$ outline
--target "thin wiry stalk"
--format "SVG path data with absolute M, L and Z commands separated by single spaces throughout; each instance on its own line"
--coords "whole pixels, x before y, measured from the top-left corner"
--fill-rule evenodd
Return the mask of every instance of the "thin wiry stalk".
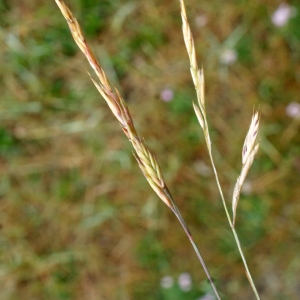
M 218 300 L 220 300 L 220 297 L 214 284 L 211 276 L 199 250 L 195 243 L 193 238 L 177 207 L 174 202 L 172 197 L 164 180 L 163 175 L 156 159 L 147 146 L 145 142 L 138 134 L 136 130 L 130 113 L 126 103 L 116 88 L 110 84 L 108 79 L 104 71 L 99 64 L 87 42 L 84 37 L 78 22 L 69 9 L 62 0 L 55 0 L 63 15 L 67 21 L 71 32 L 74 39 L 80 49 L 86 57 L 89 63 L 95 72 L 100 82 L 97 82 L 91 78 L 94 84 L 107 103 L 109 107 L 117 119 L 129 140 L 132 144 L 135 151 L 134 155 L 142 172 L 152 188 L 157 194 L 172 211 L 178 219 L 190 241 L 204 270 L 207 277 L 215 293 Z
M 184 0 L 179 0 L 180 2 L 182 19 L 183 25 L 183 35 L 189 58 L 190 62 L 190 69 L 193 81 L 196 91 L 198 103 L 199 106 L 193 103 L 194 108 L 196 115 L 203 130 L 206 143 L 208 151 L 214 174 L 227 218 L 235 240 L 245 268 L 247 277 L 255 295 L 257 299 L 261 299 L 260 298 L 254 283 L 250 272 L 236 231 L 232 220 L 227 207 L 218 175 L 215 165 L 212 153 L 210 136 L 209 131 L 207 120 L 205 107 L 204 88 L 204 79 L 203 70 L 200 70 L 197 63 L 195 50 L 193 37 L 190 28 L 187 18 L 185 7 Z
M 179 221 L 191 243 L 198 258 L 198 259 L 203 267 L 206 275 L 211 285 L 218 300 L 220 299 L 220 297 L 216 288 L 213 282 L 210 274 L 209 271 L 205 265 L 204 259 L 203 258 L 196 244 L 192 235 L 183 218 L 179 210 L 175 204 L 171 195 L 169 191 L 167 190 L 166 189 L 166 193 L 173 204 L 173 206 L 171 209 Z

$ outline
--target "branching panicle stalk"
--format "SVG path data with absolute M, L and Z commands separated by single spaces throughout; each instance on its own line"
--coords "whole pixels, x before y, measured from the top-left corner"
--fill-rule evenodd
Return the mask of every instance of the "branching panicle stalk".
M 242 153 L 243 153 L 243 166 L 241 174 L 237 181 L 233 197 L 233 219 L 230 215 L 225 200 L 212 154 L 211 143 L 208 125 L 205 108 L 204 89 L 204 82 L 203 71 L 198 68 L 193 38 L 186 14 L 184 0 L 180 0 L 182 21 L 183 35 L 190 62 L 190 68 L 193 81 L 196 91 L 198 103 L 198 106 L 193 103 L 194 109 L 200 125 L 203 130 L 206 143 L 215 178 L 227 218 L 245 268 L 246 274 L 255 295 L 258 300 L 260 298 L 254 283 L 245 258 L 234 224 L 236 213 L 236 208 L 241 188 L 247 173 L 253 161 L 255 155 L 258 149 L 258 143 L 255 146 L 259 122 L 258 112 L 254 114 L 244 145 Z

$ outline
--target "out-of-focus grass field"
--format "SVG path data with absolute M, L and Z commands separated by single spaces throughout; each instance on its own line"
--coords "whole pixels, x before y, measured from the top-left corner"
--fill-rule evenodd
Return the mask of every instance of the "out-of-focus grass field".
M 54 1 L 36 0 L 0 0 L 0 77 L 1 100 L 0 105 L 0 300 L 38 299 L 42 300 L 113 299 L 197 300 L 210 291 L 204 273 L 182 229 L 173 214 L 154 193 L 142 175 L 133 157 L 131 146 L 103 100 L 94 87 L 87 74 L 90 69 L 83 55 L 73 41 L 66 23 Z M 300 222 L 300 155 L 299 120 L 300 56 L 300 6 L 298 1 L 290 1 L 297 13 L 283 26 L 278 27 L 271 20 L 281 1 L 206 1 L 186 0 L 187 12 L 194 36 L 199 64 L 203 64 L 205 72 L 207 111 L 211 130 L 213 149 L 228 205 L 231 205 L 232 190 L 241 167 L 241 151 L 255 105 L 260 107 L 262 124 L 260 132 L 261 148 L 248 177 L 238 208 L 237 228 L 254 280 L 263 299 L 300 299 L 300 259 L 299 254 Z M 138 129 L 158 158 L 170 189 L 200 248 L 219 289 L 226 299 L 254 299 L 222 207 L 210 166 L 202 132 L 193 111 L 192 102 L 196 97 L 190 76 L 188 59 L 182 36 L 179 1 L 69 0 L 68 4 L 80 22 L 88 40 L 111 80 L 120 90 L 127 101 Z M 191 276 L 192 284 L 186 292 L 177 284 L 177 277 L 184 272 Z M 174 281 L 173 287 L 164 288 L 160 279 L 170 279 L 170 275 Z

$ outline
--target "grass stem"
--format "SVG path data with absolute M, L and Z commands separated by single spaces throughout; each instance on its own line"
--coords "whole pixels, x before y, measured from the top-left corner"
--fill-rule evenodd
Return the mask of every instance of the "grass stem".
M 194 249 L 195 252 L 203 268 L 211 286 L 212 286 L 214 292 L 218 300 L 220 300 L 221 299 L 216 288 L 212 278 L 207 267 L 203 258 L 197 246 L 191 233 L 182 216 L 179 210 L 174 202 L 172 197 L 169 192 L 168 190 L 167 193 L 172 203 L 172 207 L 171 209 L 179 221 L 187 236 Z

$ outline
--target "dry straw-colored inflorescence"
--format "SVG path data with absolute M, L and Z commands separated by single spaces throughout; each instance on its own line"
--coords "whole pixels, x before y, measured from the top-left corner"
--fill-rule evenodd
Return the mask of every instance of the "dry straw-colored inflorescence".
M 120 124 L 124 132 L 132 144 L 135 151 L 134 155 L 145 177 L 153 189 L 157 194 L 172 211 L 178 219 L 190 241 L 213 289 L 217 298 L 220 299 L 220 297 L 198 248 L 195 243 L 191 234 L 177 207 L 174 202 L 172 197 L 165 182 L 160 168 L 156 159 L 147 146 L 145 142 L 138 134 L 136 130 L 130 113 L 126 103 L 116 88 L 111 85 L 104 71 L 99 64 L 83 35 L 82 31 L 78 22 L 64 2 L 60 0 L 55 0 L 63 15 L 67 21 L 71 32 L 74 39 L 80 49 L 86 57 L 89 63 L 95 72 L 100 82 L 97 82 L 91 78 L 94 84 L 107 103 L 109 107 Z
M 242 168 L 241 173 L 237 180 L 233 193 L 232 205 L 233 215 L 233 224 L 235 224 L 236 215 L 236 211 L 241 191 L 243 185 L 248 172 L 254 160 L 254 158 L 259 148 L 259 142 L 256 142 L 258 133 L 259 123 L 259 113 L 255 112 L 252 118 L 251 124 L 245 140 L 242 152 Z
M 86 41 L 79 25 L 77 21 L 63 1 L 59 0 L 55 0 L 63 15 L 67 21 L 73 37 L 78 46 L 84 54 L 100 81 L 98 82 L 91 78 L 95 86 L 106 101 L 108 105 L 120 124 L 124 132 L 132 144 L 135 151 L 134 155 L 143 173 L 150 185 L 157 194 L 173 212 L 180 222 L 192 245 L 200 261 L 218 300 L 220 298 L 203 259 L 196 245 L 190 232 L 173 200 L 164 180 L 161 170 L 154 156 L 151 152 L 142 138 L 138 135 L 128 108 L 126 103 L 116 88 L 110 84 L 103 69 L 102 69 Z M 231 218 L 225 201 L 212 154 L 212 149 L 205 107 L 204 88 L 204 78 L 203 69 L 200 70 L 197 64 L 194 42 L 187 18 L 183 0 L 180 0 L 181 12 L 183 27 L 183 35 L 190 61 L 190 69 L 197 96 L 198 105 L 192 103 L 201 127 L 203 130 L 208 151 L 224 208 L 239 251 L 244 264 L 247 276 L 257 299 L 260 299 L 253 281 L 236 232 L 234 226 L 236 215 L 236 209 L 241 189 L 249 169 L 258 150 L 259 143 L 256 143 L 259 123 L 259 116 L 258 112 L 254 113 L 248 133 L 246 137 L 242 153 L 242 159 L 243 167 L 234 189 L 232 205 L 233 209 L 233 217 Z
M 55 0 L 68 23 L 70 30 L 75 41 L 80 49 L 84 54 L 99 79 L 99 83 L 91 78 L 94 84 L 107 103 L 109 107 L 120 124 L 124 132 L 132 144 L 136 152 L 135 156 L 143 173 L 154 190 L 163 201 L 172 209 L 172 203 L 168 196 L 165 192 L 167 189 L 162 173 L 155 158 L 143 140 L 138 134 L 135 128 L 130 112 L 126 103 L 116 88 L 111 85 L 104 71 L 99 64 L 83 35 L 82 31 L 78 22 L 64 2 L 59 0 Z
M 184 1 L 180 0 L 182 21 L 183 23 L 183 34 L 186 47 L 190 62 L 190 67 L 191 73 L 197 96 L 198 106 L 193 103 L 193 106 L 200 125 L 203 131 L 209 155 L 216 180 L 219 191 L 227 218 L 236 242 L 239 251 L 244 264 L 246 274 L 255 295 L 258 300 L 260 297 L 254 283 L 250 272 L 248 268 L 247 262 L 242 250 L 238 235 L 235 229 L 236 210 L 241 190 L 247 174 L 252 164 L 259 147 L 259 143 L 256 142 L 259 124 L 259 113 L 255 112 L 252 118 L 251 124 L 245 140 L 242 152 L 242 161 L 243 165 L 241 173 L 237 180 L 234 190 L 232 203 L 233 217 L 230 216 L 220 183 L 218 173 L 216 169 L 212 153 L 211 142 L 208 125 L 205 107 L 204 88 L 204 79 L 203 70 L 200 70 L 197 64 L 196 55 L 193 38 L 187 17 L 185 8 Z

